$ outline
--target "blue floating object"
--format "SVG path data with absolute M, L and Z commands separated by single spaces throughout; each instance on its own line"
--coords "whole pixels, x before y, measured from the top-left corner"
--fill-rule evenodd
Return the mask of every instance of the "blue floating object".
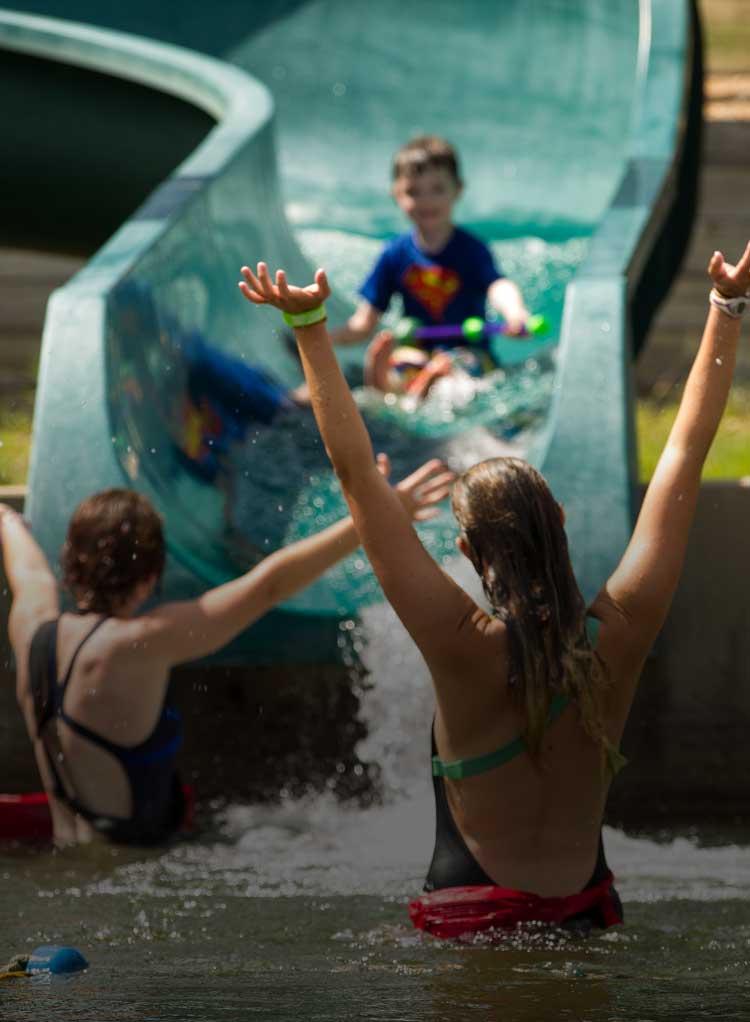
M 88 963 L 81 953 L 74 948 L 55 945 L 40 945 L 33 951 L 26 968 L 26 972 L 30 974 L 45 972 L 49 972 L 53 974 L 64 974 L 76 972 L 88 968 Z

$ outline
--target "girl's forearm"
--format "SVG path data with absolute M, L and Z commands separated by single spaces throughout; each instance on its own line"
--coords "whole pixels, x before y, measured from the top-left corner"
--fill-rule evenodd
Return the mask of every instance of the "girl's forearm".
M 350 515 L 310 537 L 295 542 L 274 552 L 246 577 L 251 582 L 254 572 L 261 572 L 265 577 L 266 584 L 270 587 L 269 605 L 272 606 L 289 598 L 306 588 L 340 560 L 355 552 L 361 544 Z
M 731 386 L 741 328 L 741 318 L 733 319 L 715 308 L 710 307 L 699 350 L 685 386 L 683 397 L 668 442 L 668 446 L 678 445 L 689 450 L 703 460 L 713 440 L 724 412 Z
M 295 328 L 305 375 L 309 385 L 313 409 L 320 433 L 331 461 L 344 489 L 348 489 L 359 472 L 365 472 L 374 469 L 374 456 L 370 438 L 334 352 L 324 322 L 309 327 Z
M 210 590 L 197 600 L 197 606 L 207 620 L 213 619 L 213 624 L 205 626 L 206 634 L 212 634 L 211 649 L 218 648 L 253 621 L 306 588 L 342 558 L 354 552 L 359 547 L 359 539 L 351 519 L 347 517 L 316 534 L 277 550 L 252 569 L 236 579 Z
M 30 533 L 21 515 L 4 505 L 0 510 L 0 549 L 2 553 L 5 573 L 12 591 L 16 593 L 24 577 L 33 574 L 43 573 L 52 576 L 44 554 Z

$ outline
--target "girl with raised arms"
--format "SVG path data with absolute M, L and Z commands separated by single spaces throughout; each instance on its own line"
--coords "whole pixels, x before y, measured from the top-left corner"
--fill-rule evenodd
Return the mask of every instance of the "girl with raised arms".
M 610 781 L 623 762 L 618 749 L 645 658 L 663 623 L 680 576 L 703 464 L 727 403 L 750 277 L 750 244 L 735 266 L 715 252 L 707 268 L 713 283 L 706 326 L 673 428 L 647 491 L 630 542 L 618 566 L 589 607 L 584 604 L 569 560 L 563 513 L 540 474 L 520 458 L 499 458 L 479 463 L 460 476 L 453 490 L 453 508 L 459 528 L 458 547 L 478 572 L 491 610 L 487 613 L 441 569 L 423 547 L 401 503 L 377 470 L 369 436 L 338 364 L 326 329 L 323 302 L 331 292 L 322 269 L 308 287 L 291 286 L 280 269 L 273 280 L 265 263 L 242 268 L 241 291 L 255 304 L 276 306 L 295 331 L 318 425 L 365 549 L 387 597 L 424 656 L 436 693 L 432 766 L 437 816 L 436 844 L 423 895 L 409 906 L 414 924 L 440 936 L 531 920 L 569 925 L 606 926 L 622 920 L 621 907 L 603 852 L 601 827 Z
M 351 517 L 273 553 L 247 573 L 192 600 L 164 603 L 142 613 L 140 608 L 158 586 L 166 559 L 162 520 L 145 496 L 128 489 L 111 489 L 84 499 L 72 516 L 62 554 L 63 580 L 74 600 L 74 611 L 61 614 L 57 583 L 44 555 L 18 513 L 0 503 L 0 547 L 13 596 L 8 629 L 17 664 L 17 695 L 51 809 L 55 844 L 89 842 L 98 836 L 119 844 L 152 845 L 166 841 L 182 824 L 185 807 L 174 761 L 182 739 L 179 715 L 166 699 L 171 667 L 212 654 L 279 603 L 291 597 L 360 545 Z M 433 504 L 446 497 L 452 476 L 433 461 L 396 485 L 394 496 L 408 519 L 431 517 Z M 380 471 L 389 472 L 388 459 L 380 455 Z

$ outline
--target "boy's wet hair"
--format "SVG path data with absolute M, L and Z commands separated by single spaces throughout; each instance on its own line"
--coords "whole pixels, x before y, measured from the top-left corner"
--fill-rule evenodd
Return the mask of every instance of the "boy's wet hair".
M 412 139 L 397 151 L 393 160 L 392 175 L 394 181 L 402 177 L 416 176 L 427 170 L 444 169 L 449 172 L 457 184 L 461 184 L 458 155 L 452 145 L 438 136 L 426 135 Z
M 114 487 L 88 497 L 77 507 L 70 521 L 61 557 L 64 584 L 73 595 L 79 608 L 91 612 L 112 614 L 132 596 L 139 584 L 153 578 L 160 579 L 165 561 L 165 546 L 161 518 L 145 496 L 132 490 Z

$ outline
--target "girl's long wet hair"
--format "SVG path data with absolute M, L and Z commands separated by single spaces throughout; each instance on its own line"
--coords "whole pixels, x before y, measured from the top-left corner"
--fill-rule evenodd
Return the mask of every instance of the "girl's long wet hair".
M 593 650 L 586 631 L 586 608 L 572 569 L 560 508 L 540 473 L 526 462 L 516 458 L 498 458 L 478 463 L 458 478 L 453 491 L 453 509 L 494 616 L 505 622 L 509 638 L 510 660 L 509 688 L 526 718 L 524 737 L 532 757 L 538 758 L 553 697 L 563 694 L 575 703 L 585 731 L 606 755 L 608 744 L 602 720 L 602 700 L 607 681 L 603 663 Z
M 152 578 L 160 579 L 165 564 L 165 546 L 161 518 L 144 495 L 128 489 L 113 488 L 87 497 L 76 509 L 70 521 L 61 557 L 63 583 L 73 595 L 80 610 L 108 614 L 113 614 L 131 597 L 139 584 Z

